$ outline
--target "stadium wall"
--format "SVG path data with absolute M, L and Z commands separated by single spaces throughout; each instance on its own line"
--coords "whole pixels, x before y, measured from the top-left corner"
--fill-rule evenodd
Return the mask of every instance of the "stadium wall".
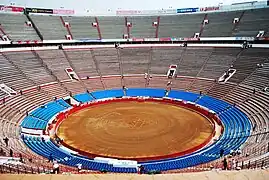
M 240 171 L 214 171 L 202 172 L 192 173 L 170 174 L 164 174 L 150 175 L 128 174 L 76 174 L 54 175 L 50 175 L 40 174 L 36 175 L 18 174 L 0 174 L 0 180 L 15 180 L 22 179 L 33 180 L 37 179 L 44 180 L 64 180 L 68 179 L 71 180 L 94 179 L 111 179 L 124 180 L 128 179 L 137 180 L 175 180 L 173 179 L 182 180 L 190 179 L 209 180 L 252 180 L 250 179 L 257 180 L 268 180 L 269 174 L 269 170 L 244 170 Z

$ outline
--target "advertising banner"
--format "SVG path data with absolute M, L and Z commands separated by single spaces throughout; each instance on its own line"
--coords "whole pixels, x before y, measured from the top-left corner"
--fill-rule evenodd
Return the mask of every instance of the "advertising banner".
M 159 38 L 144 38 L 144 41 L 159 41 Z
M 183 8 L 181 9 L 177 9 L 177 13 L 185 13 L 196 12 L 200 9 L 198 8 Z
M 34 8 L 26 8 L 26 12 L 29 13 L 36 13 L 49 14 L 53 14 L 53 9 L 48 9 Z
M 253 41 L 256 39 L 253 37 L 235 37 L 235 40 L 239 40 L 248 41 Z
M 184 41 L 184 38 L 171 38 L 171 41 Z
M 160 15 L 164 14 L 166 15 L 169 14 L 176 14 L 177 13 L 177 9 L 163 9 L 161 10 L 157 10 L 157 13 L 155 14 L 162 14 Z
M 116 13 L 116 15 L 136 15 L 141 14 L 143 13 L 139 10 L 117 10 Z
M 214 6 L 210 7 L 204 7 L 200 8 L 200 11 L 215 11 L 220 10 L 220 7 L 218 6 Z
M 10 6 L 0 5 L 0 11 L 9 12 L 23 12 L 24 10 L 24 8 L 22 7 Z
M 101 40 L 99 39 L 78 39 L 79 42 L 101 42 Z
M 139 42 L 144 41 L 144 38 L 132 38 L 132 41 Z
M 171 38 L 160 38 L 160 41 L 171 41 Z
M 201 39 L 197 38 L 184 38 L 184 41 L 199 41 Z
M 71 10 L 59 9 L 53 9 L 53 14 L 69 15 L 74 15 L 75 14 L 75 10 Z
M 177 13 L 176 9 L 162 9 L 160 10 L 120 10 L 116 11 L 116 15 L 123 16 L 141 15 L 158 15 L 167 14 L 165 15 L 170 14 L 175 14 Z

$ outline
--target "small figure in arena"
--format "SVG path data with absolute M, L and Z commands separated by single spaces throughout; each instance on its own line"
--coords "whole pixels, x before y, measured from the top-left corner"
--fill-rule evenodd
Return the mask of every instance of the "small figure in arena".
M 232 159 L 232 169 L 235 170 L 237 166 L 236 163 L 235 159 Z
M 226 158 L 224 158 L 223 163 L 223 170 L 228 170 L 228 162 Z
M 7 147 L 9 143 L 9 139 L 10 138 L 6 137 L 3 139 L 6 145 L 6 147 Z
M 21 152 L 19 155 L 19 162 L 23 163 L 23 158 Z
M 13 151 L 14 150 L 10 149 L 10 157 L 13 157 Z
M 5 156 L 5 153 L 3 149 L 4 148 L 0 148 L 0 156 Z
M 143 165 L 140 165 L 139 168 L 139 174 L 145 174 L 145 169 Z
M 48 162 L 53 162 L 53 157 L 51 153 L 50 154 L 48 158 Z
M 59 165 L 57 161 L 55 161 L 53 165 L 53 174 L 59 174 L 60 170 L 59 169 Z
M 224 154 L 224 150 L 222 149 L 220 149 L 220 156 L 221 158 Z
M 77 164 L 77 167 L 79 173 L 82 169 L 82 164 Z

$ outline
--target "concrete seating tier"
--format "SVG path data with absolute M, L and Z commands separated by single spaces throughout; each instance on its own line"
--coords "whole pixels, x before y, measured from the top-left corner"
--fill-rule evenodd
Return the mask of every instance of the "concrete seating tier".
M 144 79 L 144 75 L 140 75 L 142 76 L 132 76 L 124 77 L 124 85 L 127 87 L 133 88 L 138 87 L 136 88 L 141 87 L 145 87 L 146 85 L 146 79 Z
M 120 63 L 118 57 L 117 50 L 116 52 L 115 48 L 106 48 L 102 49 L 98 49 L 94 50 L 94 56 L 96 60 L 98 63 L 98 68 L 102 75 L 119 75 L 121 74 L 120 67 Z
M 66 68 L 70 68 L 70 64 L 69 63 L 65 57 L 63 51 L 57 50 L 46 50 L 42 51 L 37 51 L 38 54 L 45 64 L 53 73 L 53 74 L 57 76 L 57 77 L 60 81 L 68 79 L 70 79 L 66 72 L 65 71 Z
M 11 40 L 17 41 L 36 40 L 40 40 L 34 28 L 27 25 L 26 23 L 28 20 L 26 16 L 22 14 L 1 13 L 0 13 L 0 23 L 5 32 Z
M 233 68 L 237 70 L 235 74 L 231 77 L 229 81 L 232 82 L 236 83 L 240 83 L 248 77 L 254 71 L 258 68 L 257 65 L 262 63 L 266 60 L 264 59 L 266 58 L 260 57 L 256 54 L 256 56 L 257 57 L 248 55 L 248 53 L 249 51 L 243 51 L 239 58 L 237 58 L 235 62 L 233 64 Z M 254 50 L 250 50 L 251 53 L 252 52 L 256 50 Z M 259 50 L 258 51 L 259 53 Z
M 111 16 L 102 16 L 98 17 L 99 26 L 101 31 L 101 32 L 103 40 L 104 39 L 113 39 L 118 38 L 116 39 L 121 39 L 123 38 L 123 34 L 124 34 L 128 33 L 125 31 L 127 30 L 125 25 L 125 21 L 124 17 L 116 16 L 115 17 Z
M 203 14 L 195 14 L 189 15 L 183 14 L 185 15 L 169 16 L 161 16 L 160 20 L 159 33 L 159 37 L 194 37 L 195 32 L 196 33 L 199 33 L 200 31 L 201 24 L 203 20 L 205 15 Z
M 195 80 L 195 78 L 187 77 L 177 77 L 172 83 L 172 89 L 186 90 L 190 87 L 192 86 L 192 85 Z
M 104 90 L 105 87 L 104 86 L 103 82 L 100 78 L 97 78 L 93 79 L 88 79 L 82 80 L 82 81 L 86 88 L 90 91 L 100 90 Z
M 14 65 L 17 69 L 17 71 L 21 71 L 25 76 L 33 82 L 39 85 L 42 84 L 48 83 L 53 81 L 53 79 L 49 73 L 50 72 L 47 72 L 42 63 L 31 51 L 25 51 L 23 52 L 18 53 L 16 52 L 11 52 L 5 53 L 8 58 L 14 63 Z
M 176 47 L 172 47 L 166 48 L 168 47 L 164 47 L 160 48 L 152 48 L 150 54 L 147 54 L 145 56 L 149 58 L 151 54 L 152 58 L 152 59 L 149 60 L 150 65 L 149 66 L 149 73 L 152 74 L 159 74 L 166 75 L 170 65 L 179 65 L 183 55 L 185 51 L 185 49 Z
M 226 12 L 212 13 L 208 13 L 207 18 L 209 21 L 209 23 L 205 25 L 203 31 L 202 36 L 205 37 L 228 37 L 232 35 L 232 31 L 234 26 L 234 23 L 233 22 L 234 18 L 238 18 L 241 16 L 242 12 L 243 11 L 234 11 L 230 12 Z
M 99 39 L 98 34 L 97 28 L 92 26 L 92 23 L 96 21 L 95 20 L 94 17 L 75 16 L 74 16 L 64 16 L 63 18 L 65 22 L 69 22 L 71 31 L 74 39 Z
M 265 31 L 264 37 L 268 35 L 269 8 L 262 8 L 258 9 L 246 10 L 206 13 L 200 13 L 160 16 L 158 36 L 162 38 L 173 37 L 181 38 L 194 37 L 194 33 L 199 33 L 203 37 L 227 37 L 231 36 L 236 37 L 254 37 L 261 31 Z M 132 25 L 129 29 L 130 38 L 152 38 L 156 37 L 156 27 L 152 26 L 152 23 L 157 21 L 157 16 L 129 16 L 124 17 L 120 16 L 100 16 L 96 17 L 86 16 L 68 16 L 62 17 L 64 22 L 69 22 L 70 26 L 70 29 L 74 39 L 99 39 L 98 28 L 92 26 L 92 23 L 98 21 L 102 40 L 103 39 L 122 39 L 124 34 L 128 34 L 126 25 L 126 21 L 132 23 Z M 33 27 L 27 26 L 25 22 L 28 21 L 27 17 L 22 14 L 18 14 L 0 13 L 0 23 L 8 36 L 13 40 L 40 40 Z M 59 16 L 39 15 L 31 15 L 30 16 L 45 40 L 54 40 L 65 39 L 65 37 L 68 33 Z M 233 22 L 234 18 L 241 18 L 238 24 L 234 24 Z M 204 18 L 208 19 L 209 23 L 204 26 L 202 26 Z
M 131 17 L 127 17 L 128 21 L 132 23 L 132 27 L 130 29 L 130 36 L 133 38 L 155 38 L 156 28 L 152 25 L 154 24 L 152 23 L 157 21 L 157 17 L 155 16 L 135 16 Z
M 122 87 L 124 83 L 124 80 L 120 77 L 110 77 L 106 78 L 102 77 L 102 82 L 104 83 L 105 87 L 105 89 L 109 89 Z
M 227 95 L 227 93 L 228 93 L 236 87 L 236 84 L 228 83 L 223 84 L 217 83 L 216 83 L 207 91 L 207 95 L 212 96 L 216 98 L 220 98 L 219 99 Z
M 39 15 L 30 15 L 35 24 L 43 36 L 44 39 L 47 40 L 54 40 L 67 39 L 64 37 L 68 34 L 66 29 L 62 23 L 60 17 L 58 16 Z
M 186 90 L 196 93 L 200 93 L 200 92 L 204 93 L 206 92 L 213 86 L 214 82 L 213 80 L 205 79 L 195 79 L 192 83 L 192 85 L 188 87 L 188 89 Z
M 137 48 L 139 49 L 133 48 L 128 48 L 124 49 L 121 49 L 120 52 L 120 56 L 122 65 L 123 73 L 124 75 L 131 74 L 143 74 L 148 72 L 150 57 L 150 49 L 148 48 L 142 48 L 144 49 Z
M 269 21 L 269 8 L 263 8 L 259 9 L 254 9 L 245 11 L 243 16 L 236 30 L 233 34 L 235 36 L 239 36 L 237 35 L 244 36 L 253 36 L 255 37 L 259 32 L 260 31 L 265 31 L 265 37 L 268 33 L 268 30 L 269 26 L 267 22 Z
M 94 76 L 98 76 L 98 72 L 90 50 L 65 50 L 65 51 L 67 54 L 69 59 L 72 63 L 74 68 L 75 68 L 75 71 L 79 77 Z
M 34 86 L 34 84 L 28 79 L 25 76 L 22 72 L 20 72 L 18 68 L 11 62 L 7 60 L 4 56 L 0 55 L 0 62 L 1 66 L 0 67 L 0 71 L 1 83 L 5 83 L 8 86 L 14 89 L 14 90 L 18 90 L 28 88 Z

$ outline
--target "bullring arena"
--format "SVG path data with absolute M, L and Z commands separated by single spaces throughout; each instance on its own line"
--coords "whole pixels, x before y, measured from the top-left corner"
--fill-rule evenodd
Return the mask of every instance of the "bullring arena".
M 88 10 L 82 13 L 75 10 L 38 8 L 10 5 L 0 5 L 0 179 L 146 179 L 253 179 L 258 180 L 269 179 L 269 54 L 269 1 L 256 1 L 226 5 L 221 4 L 211 7 L 185 8 L 154 10 L 111 10 L 106 13 Z
M 61 124 L 58 130 L 58 136 L 67 144 L 82 151 L 101 156 L 123 159 L 137 159 L 166 156 L 182 152 L 201 144 L 210 136 L 213 131 L 211 122 L 204 117 L 197 113 L 182 107 L 174 106 L 167 104 L 152 102 L 116 102 L 88 108 L 71 115 Z

